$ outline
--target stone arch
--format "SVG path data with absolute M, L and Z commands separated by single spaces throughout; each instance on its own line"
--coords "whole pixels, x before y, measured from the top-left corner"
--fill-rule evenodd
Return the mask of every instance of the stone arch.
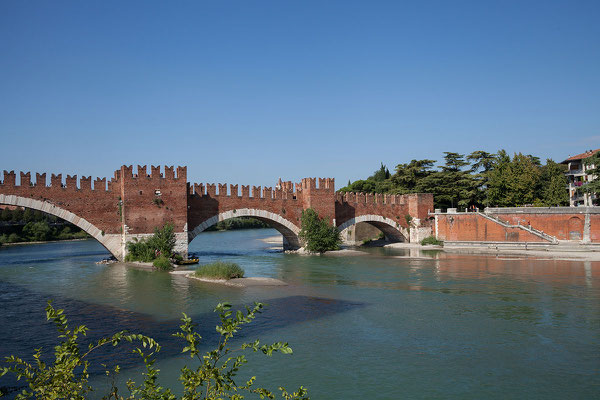
M 386 237 L 393 241 L 402 242 L 408 241 L 405 235 L 402 231 L 402 228 L 399 223 L 389 218 L 378 215 L 362 215 L 349 219 L 337 227 L 341 233 L 342 237 L 346 237 L 347 229 L 352 226 L 362 222 L 371 224 L 383 232 Z
M 284 248 L 289 249 L 297 249 L 301 247 L 300 241 L 298 237 L 300 228 L 288 220 L 277 214 L 265 210 L 242 208 L 223 212 L 206 220 L 189 232 L 188 236 L 190 242 L 201 232 L 221 221 L 236 217 L 252 217 L 262 221 L 271 226 L 283 235 L 284 241 Z
M 580 217 L 575 216 L 568 219 L 568 232 L 569 240 L 582 240 L 584 227 L 584 222 Z
M 80 228 L 91 236 L 101 244 L 114 256 L 118 259 L 122 259 L 123 251 L 121 241 L 121 235 L 117 234 L 105 234 L 99 229 L 86 220 L 73 213 L 48 202 L 14 195 L 6 195 L 0 194 L 0 204 L 27 208 L 40 211 L 57 217 L 73 224 Z

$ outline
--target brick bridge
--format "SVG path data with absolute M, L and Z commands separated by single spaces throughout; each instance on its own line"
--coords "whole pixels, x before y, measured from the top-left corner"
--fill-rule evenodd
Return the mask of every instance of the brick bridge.
M 355 224 L 363 222 L 376 226 L 392 241 L 416 241 L 431 234 L 431 221 L 427 213 L 433 210 L 432 194 L 389 195 L 335 192 L 334 179 L 305 178 L 299 183 L 279 182 L 274 189 L 242 185 L 240 194 L 238 185 L 191 184 L 187 182 L 187 167 L 164 167 L 164 173 L 157 167 L 138 166 L 135 175 L 132 166 L 122 166 L 110 180 L 99 178 L 92 181 L 91 177 L 66 176 L 51 174 L 49 187 L 46 173 L 36 173 L 34 183 L 30 173 L 19 173 L 19 183 L 16 173 L 4 171 L 4 179 L 0 183 L 0 205 L 18 206 L 42 211 L 70 222 L 87 232 L 120 260 L 125 256 L 127 241 L 151 235 L 155 227 L 160 227 L 169 222 L 174 225 L 177 239 L 176 252 L 187 253 L 188 245 L 198 234 L 220 221 L 235 217 L 250 216 L 263 221 L 279 231 L 284 236 L 284 247 L 291 249 L 299 248 L 300 215 L 304 209 L 312 208 L 341 230 L 343 239 Z

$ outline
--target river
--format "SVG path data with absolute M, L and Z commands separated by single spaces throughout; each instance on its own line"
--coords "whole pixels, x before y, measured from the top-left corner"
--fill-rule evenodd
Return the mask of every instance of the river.
M 287 341 L 294 350 L 294 355 L 251 356 L 246 371 L 257 376 L 257 383 L 275 390 L 280 384 L 292 389 L 304 384 L 312 399 L 498 399 L 517 398 L 540 399 L 600 399 L 600 262 L 533 259 L 525 256 L 457 255 L 438 252 L 417 254 L 423 259 L 407 258 L 407 250 L 369 249 L 365 256 L 306 256 L 283 254 L 259 239 L 277 234 L 268 229 L 202 233 L 191 243 L 190 250 L 199 253 L 201 264 L 217 260 L 234 261 L 244 268 L 247 276 L 273 277 L 287 282 L 289 286 L 236 288 L 198 282 L 180 276 L 117 265 L 95 265 L 107 252 L 93 240 L 0 247 L 0 355 L 31 355 L 34 348 L 43 347 L 50 355 L 56 339 L 53 327 L 45 321 L 44 307 L 48 298 L 65 311 L 71 322 L 89 325 L 92 339 L 122 329 L 141 332 L 157 339 L 164 347 L 158 362 L 163 386 L 178 387 L 179 368 L 190 359 L 180 355 L 181 342 L 169 335 L 177 330 L 182 311 L 195 318 L 207 347 L 215 343 L 213 307 L 219 302 L 228 301 L 239 307 L 257 301 L 269 304 L 265 310 L 243 333 L 239 340 Z M 125 353 L 99 354 L 93 362 L 117 362 L 124 366 L 123 376 L 139 375 L 138 360 Z M 107 379 L 96 373 L 91 380 L 100 387 L 107 384 Z M 16 383 L 3 377 L 0 385 L 11 386 Z

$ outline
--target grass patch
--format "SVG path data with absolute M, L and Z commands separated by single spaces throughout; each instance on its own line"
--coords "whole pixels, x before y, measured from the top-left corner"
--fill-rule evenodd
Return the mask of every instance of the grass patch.
M 153 266 L 159 270 L 162 270 L 167 271 L 172 269 L 172 265 L 170 261 L 167 257 L 163 256 L 160 256 L 153 261 Z
M 440 240 L 433 236 L 429 236 L 420 241 L 421 245 L 438 245 L 443 246 L 444 242 Z
M 223 279 L 227 280 L 235 278 L 242 278 L 244 275 L 244 271 L 238 264 L 230 262 L 223 262 L 220 261 L 204 265 L 197 268 L 194 274 L 195 276 L 199 277 L 217 279 Z

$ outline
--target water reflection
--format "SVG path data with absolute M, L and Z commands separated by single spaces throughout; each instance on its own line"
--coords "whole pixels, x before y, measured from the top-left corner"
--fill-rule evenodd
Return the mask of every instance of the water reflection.
M 293 360 L 285 357 L 268 359 L 270 368 L 252 365 L 252 373 L 289 386 L 308 384 L 313 399 L 363 399 L 365 386 L 379 389 L 368 394 L 372 399 L 409 398 L 600 398 L 600 335 L 600 271 L 598 262 L 537 259 L 522 256 L 470 255 L 384 249 L 367 249 L 367 256 L 307 257 L 270 252 L 270 245 L 257 239 L 275 234 L 267 231 L 217 232 L 199 235 L 191 247 L 201 253 L 201 264 L 219 259 L 238 262 L 249 276 L 273 277 L 286 281 L 290 286 L 280 287 L 231 288 L 197 282 L 164 273 L 113 266 L 94 266 L 99 250 L 94 243 L 77 243 L 0 249 L 0 300 L 4 306 L 0 318 L 0 345 L 6 354 L 14 343 L 21 354 L 31 354 L 33 345 L 52 346 L 55 329 L 42 321 L 46 297 L 58 298 L 57 305 L 66 308 L 76 321 L 91 325 L 98 334 L 111 333 L 123 325 L 135 331 L 142 330 L 166 343 L 160 366 L 166 385 L 176 386 L 178 370 L 185 360 L 177 356 L 180 343 L 169 336 L 177 327 L 182 310 L 201 322 L 201 333 L 209 340 L 217 323 L 211 309 L 222 300 L 245 305 L 257 300 L 272 304 L 245 335 L 248 340 L 258 336 L 265 341 L 288 340 L 294 349 Z M 129 366 L 129 359 L 114 358 Z

